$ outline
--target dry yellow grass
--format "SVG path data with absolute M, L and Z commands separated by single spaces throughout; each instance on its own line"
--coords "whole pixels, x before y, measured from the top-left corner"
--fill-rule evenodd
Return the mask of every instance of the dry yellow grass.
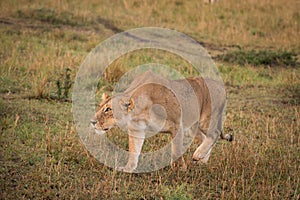
M 209 5 L 205 4 L 201 1 L 160 1 L 156 0 L 152 1 L 130 1 L 126 0 L 110 1 L 93 1 L 85 2 L 76 0 L 67 2 L 53 1 L 43 2 L 35 1 L 27 2 L 1 1 L 1 17 L 24 17 L 45 21 L 52 20 L 64 23 L 85 25 L 95 24 L 100 23 L 99 27 L 100 31 L 103 26 L 115 26 L 122 30 L 139 27 L 152 26 L 157 26 L 171 28 L 194 36 L 196 39 L 224 45 L 239 45 L 243 46 L 294 49 L 299 50 L 299 43 L 298 39 L 299 35 L 300 16 L 299 11 L 300 6 L 298 1 L 294 0 L 287 2 L 280 0 L 267 1 L 251 0 L 244 1 L 226 0 L 213 5 Z M 100 20 L 105 18 L 107 21 Z

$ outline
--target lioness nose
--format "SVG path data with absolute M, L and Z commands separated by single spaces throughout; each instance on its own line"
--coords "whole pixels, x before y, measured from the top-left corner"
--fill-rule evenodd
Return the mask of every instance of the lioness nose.
M 96 125 L 97 121 L 95 120 L 90 120 L 90 122 L 94 127 Z

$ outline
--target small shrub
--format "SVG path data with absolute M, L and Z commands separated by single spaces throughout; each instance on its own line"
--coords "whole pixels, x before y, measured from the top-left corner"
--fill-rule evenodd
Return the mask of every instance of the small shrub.
M 62 100 L 68 100 L 70 92 L 70 90 L 72 86 L 71 73 L 71 69 L 66 67 L 65 72 L 62 76 L 61 79 L 57 80 L 56 81 L 56 85 L 57 89 L 56 91 L 57 99 Z

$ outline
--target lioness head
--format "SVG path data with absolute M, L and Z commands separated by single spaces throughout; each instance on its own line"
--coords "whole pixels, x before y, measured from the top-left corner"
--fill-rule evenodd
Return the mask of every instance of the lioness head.
M 112 103 L 113 101 L 111 97 L 109 97 L 104 93 L 102 96 L 102 101 L 99 106 L 99 109 L 91 120 L 91 125 L 94 129 L 96 134 L 104 134 L 104 133 L 112 128 L 117 125 L 117 121 L 118 121 L 118 125 L 122 124 L 122 119 L 116 120 L 113 111 L 115 111 L 119 114 L 116 114 L 117 117 L 124 116 L 124 114 L 128 113 L 129 110 L 133 108 L 133 100 L 129 99 L 127 100 L 129 101 L 124 101 L 124 99 L 118 99 L 119 103 L 119 108 L 114 107 L 114 110 L 112 107 Z

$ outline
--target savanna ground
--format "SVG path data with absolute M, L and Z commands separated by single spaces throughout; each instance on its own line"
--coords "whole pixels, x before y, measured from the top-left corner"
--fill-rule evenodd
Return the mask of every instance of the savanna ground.
M 4 1 L 0 0 L 0 142 L 0 195 L 1 199 L 300 199 L 300 137 L 300 70 L 299 66 L 300 44 L 300 3 L 296 0 L 285 1 L 281 0 L 264 1 L 256 0 L 224 0 L 212 5 L 207 5 L 197 0 L 155 1 L 98 1 L 94 0 L 88 1 Z M 129 174 L 116 171 L 105 166 L 93 158 L 81 143 L 75 129 L 71 111 L 72 104 L 70 100 L 73 81 L 77 70 L 87 54 L 100 42 L 116 33 L 133 28 L 155 26 L 174 29 L 189 35 L 202 44 L 213 56 L 226 86 L 228 96 L 227 117 L 224 126 L 224 132 L 233 133 L 235 140 L 231 143 L 219 140 L 213 150 L 210 161 L 205 165 L 196 165 L 191 162 L 191 156 L 197 145 L 193 145 L 184 156 L 187 160 L 188 171 L 181 171 L 167 167 L 155 172 L 142 174 Z M 100 81 L 98 85 L 99 92 L 112 89 L 115 81 L 127 70 L 137 65 L 152 62 L 157 62 L 171 66 L 188 76 L 193 74 L 192 66 L 168 53 L 148 50 L 129 54 L 114 62 L 106 76 L 107 80 Z M 153 144 L 146 142 L 145 149 L 151 150 Z

